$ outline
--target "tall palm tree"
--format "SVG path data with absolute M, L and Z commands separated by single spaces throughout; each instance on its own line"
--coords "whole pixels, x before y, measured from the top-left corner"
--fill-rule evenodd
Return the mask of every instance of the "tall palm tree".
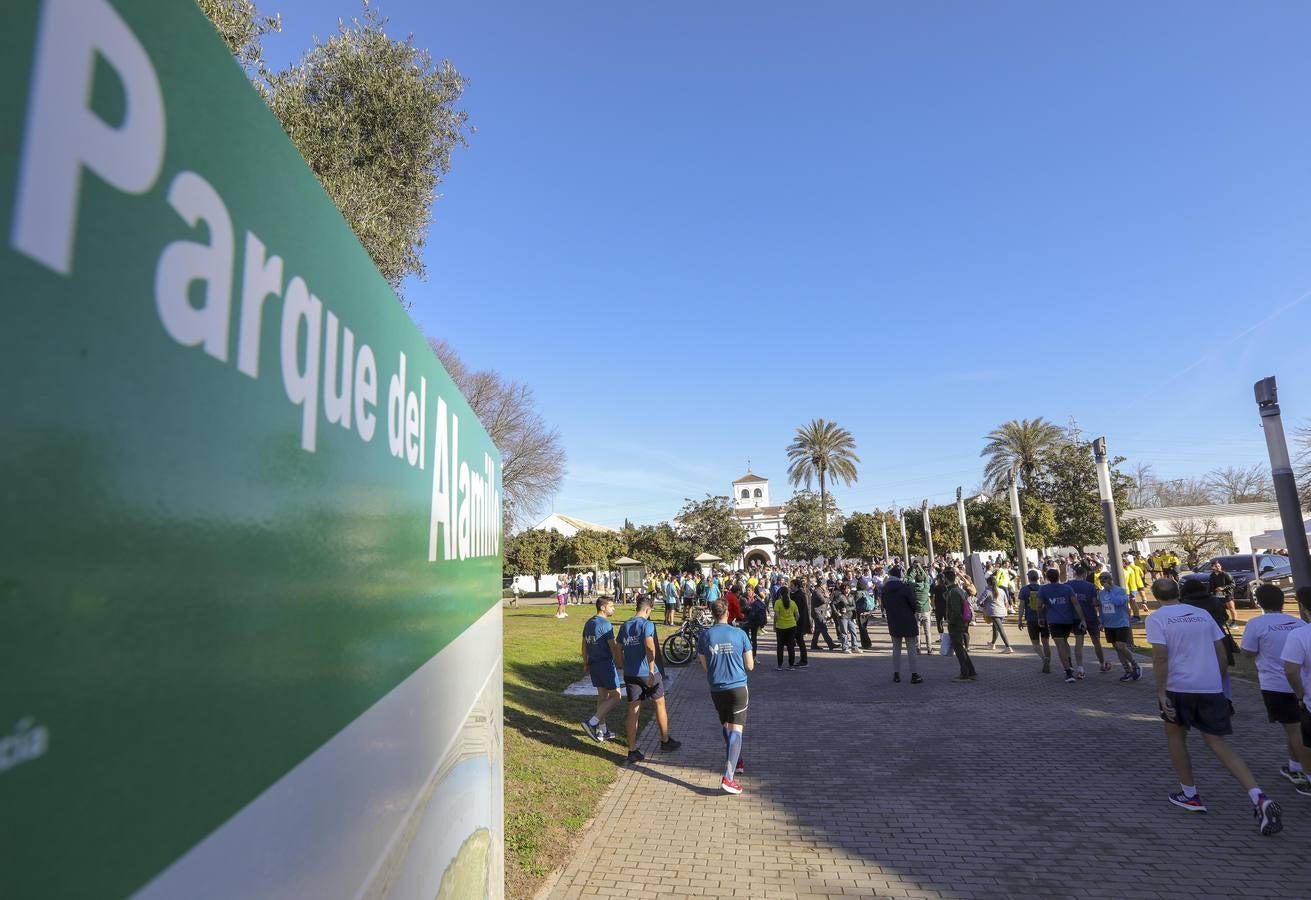
M 987 458 L 984 473 L 985 481 L 995 490 L 1000 490 L 1008 483 L 1012 469 L 1018 467 L 1021 483 L 1028 486 L 1042 467 L 1046 453 L 1066 439 L 1064 430 L 1041 417 L 1035 419 L 1013 420 L 1004 423 L 987 435 L 987 442 L 980 455 Z
M 817 477 L 820 491 L 822 515 L 827 513 L 827 486 L 829 476 L 849 485 L 858 479 L 856 465 L 860 460 L 856 454 L 854 438 L 847 429 L 824 419 L 815 419 L 808 425 L 798 427 L 794 438 L 787 448 L 789 461 L 788 476 L 792 486 L 802 485 L 809 490 L 813 478 Z

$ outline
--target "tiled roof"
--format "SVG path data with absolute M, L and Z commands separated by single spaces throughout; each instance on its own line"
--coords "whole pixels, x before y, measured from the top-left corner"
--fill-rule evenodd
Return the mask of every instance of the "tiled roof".
M 733 482 L 734 485 L 748 483 L 767 482 L 768 479 L 750 472 Z
M 1157 521 L 1182 520 L 1200 518 L 1216 518 L 1232 516 L 1251 516 L 1278 515 L 1278 503 L 1272 502 L 1253 502 L 1226 504 L 1212 504 L 1192 506 L 1160 507 L 1149 507 L 1128 510 L 1123 514 L 1127 517 Z

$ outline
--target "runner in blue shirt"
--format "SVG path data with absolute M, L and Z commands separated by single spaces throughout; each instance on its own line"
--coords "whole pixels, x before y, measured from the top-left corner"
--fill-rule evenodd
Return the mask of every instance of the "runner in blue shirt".
M 1125 671 L 1119 680 L 1124 682 L 1142 679 L 1142 670 L 1134 658 L 1132 651 L 1133 638 L 1128 609 L 1129 597 L 1125 589 L 1114 584 L 1113 573 L 1104 571 L 1100 578 L 1102 589 L 1098 595 L 1099 614 L 1107 640 L 1113 647 Z
M 665 685 L 656 660 L 658 638 L 655 624 L 649 619 L 655 600 L 647 594 L 637 599 L 635 616 L 621 625 L 618 641 L 622 649 L 624 681 L 628 704 L 626 731 L 629 763 L 640 762 L 645 757 L 637 747 L 637 726 L 642 700 L 654 701 L 656 718 L 661 737 L 660 750 L 667 752 L 677 749 L 682 743 L 671 738 L 665 701 Z
M 620 676 L 615 661 L 621 657 L 621 650 L 616 640 L 613 627 L 609 620 L 614 610 L 614 600 L 608 596 L 599 596 L 595 602 L 597 612 L 584 626 L 582 640 L 583 674 L 589 675 L 598 697 L 595 715 L 582 723 L 584 729 L 594 740 L 603 741 L 611 734 L 605 724 L 605 716 L 620 700 Z
M 699 641 L 698 654 L 701 665 L 707 673 L 712 698 L 722 726 L 726 747 L 726 766 L 720 787 L 727 793 L 740 794 L 743 788 L 734 778 L 744 768 L 741 759 L 742 741 L 748 703 L 747 673 L 754 668 L 754 659 L 747 636 L 742 630 L 727 623 L 728 609 L 723 600 L 717 600 L 711 605 L 715 623 L 703 632 Z
M 1051 661 L 1050 631 L 1045 622 L 1040 625 L 1040 575 L 1035 569 L 1027 572 L 1028 583 L 1019 590 L 1019 600 L 1024 613 L 1026 627 L 1034 650 L 1043 661 L 1042 673 L 1050 673 Z
M 1039 611 L 1039 625 L 1048 625 L 1052 638 L 1056 641 L 1058 654 L 1065 673 L 1065 681 L 1073 684 L 1076 680 L 1071 661 L 1069 638 L 1082 614 L 1076 603 L 1074 592 L 1068 585 L 1060 583 L 1060 572 L 1055 568 L 1048 568 L 1045 574 L 1047 583 L 1040 587 L 1039 592 L 1041 603 Z
M 672 626 L 674 612 L 679 603 L 679 594 L 680 586 L 673 575 L 666 575 L 663 584 L 664 606 L 664 620 L 666 625 Z
M 1080 620 L 1076 625 L 1075 666 L 1076 679 L 1081 680 L 1086 676 L 1083 663 L 1084 635 L 1090 635 L 1102 674 L 1111 670 L 1110 662 L 1106 661 L 1100 637 L 1101 625 L 1097 610 L 1097 588 L 1088 579 L 1089 572 L 1086 565 L 1079 563 L 1074 568 L 1075 579 L 1065 583 L 1074 593 Z

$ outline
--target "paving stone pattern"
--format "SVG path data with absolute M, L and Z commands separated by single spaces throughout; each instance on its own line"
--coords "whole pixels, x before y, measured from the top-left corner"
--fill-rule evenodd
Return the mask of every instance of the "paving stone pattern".
M 673 754 L 659 754 L 654 723 L 640 739 L 648 762 L 622 770 L 576 853 L 549 891 L 549 897 L 756 897 L 1092 898 L 1311 897 L 1311 798 L 1300 797 L 1277 772 L 1286 757 L 1281 728 L 1268 724 L 1256 685 L 1235 681 L 1235 744 L 1267 792 L 1285 807 L 1285 831 L 1273 837 L 1258 836 L 1247 795 L 1192 734 L 1189 741 L 1200 792 L 1211 811 L 1204 815 L 1177 809 L 1165 799 L 1178 786 L 1167 758 L 1148 660 L 1141 682 L 1121 684 L 1118 664 L 1111 674 L 1096 673 L 1094 655 L 1086 681 L 1066 685 L 1058 669 L 1046 676 L 1027 642 L 1011 656 L 983 650 L 985 627 L 973 628 L 978 681 L 957 684 L 954 657 L 920 657 L 925 684 L 893 683 L 887 634 L 862 656 L 812 652 L 807 671 L 776 671 L 771 633 L 761 635 L 762 659 L 751 679 L 741 796 L 722 794 L 723 740 L 700 668 L 688 671 L 668 698 L 672 731 L 685 744 Z

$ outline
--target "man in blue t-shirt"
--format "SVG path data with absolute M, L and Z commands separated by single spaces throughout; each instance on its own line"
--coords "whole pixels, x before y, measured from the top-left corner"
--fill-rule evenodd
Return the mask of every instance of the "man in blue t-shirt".
M 623 673 L 628 705 L 626 724 L 629 763 L 641 762 L 645 757 L 637 748 L 637 726 L 642 700 L 654 701 L 657 722 L 661 737 L 660 750 L 667 752 L 677 749 L 682 743 L 670 737 L 663 678 L 656 661 L 656 650 L 658 643 L 656 627 L 650 618 L 655 599 L 643 594 L 636 602 L 636 615 L 620 626 L 618 642 L 622 649 Z
M 1019 599 L 1023 611 L 1026 628 L 1035 652 L 1043 661 L 1041 672 L 1050 674 L 1051 662 L 1050 631 L 1046 623 L 1039 625 L 1041 604 L 1040 593 L 1040 574 L 1035 570 L 1029 570 L 1027 574 L 1028 583 L 1019 590 Z
M 742 630 L 727 623 L 728 611 L 725 601 L 717 600 L 711 605 L 715 623 L 703 632 L 699 640 L 698 654 L 701 665 L 707 673 L 712 698 L 722 726 L 726 747 L 726 767 L 720 786 L 726 793 L 741 794 L 742 788 L 734 777 L 744 769 L 741 757 L 742 741 L 748 703 L 747 673 L 754 668 L 754 659 L 747 636 Z
M 584 626 L 582 637 L 583 674 L 589 675 L 598 695 L 596 712 L 590 719 L 582 723 L 583 728 L 593 740 L 602 741 L 608 739 L 610 733 L 605 724 L 605 716 L 620 700 L 620 676 L 615 662 L 622 654 L 609 618 L 614 612 L 614 600 L 608 596 L 599 596 L 595 602 L 597 614 L 590 618 Z
M 1076 624 L 1075 665 L 1076 679 L 1081 680 L 1086 676 L 1083 663 L 1084 635 L 1090 635 L 1101 672 L 1105 673 L 1111 671 L 1111 665 L 1106 661 L 1101 641 L 1101 625 L 1097 609 L 1097 588 L 1088 578 L 1088 567 L 1081 562 L 1075 565 L 1075 578 L 1065 584 L 1074 592 L 1077 610 L 1080 614 L 1080 621 Z
M 1045 577 L 1047 582 L 1039 589 L 1040 607 L 1038 612 L 1040 626 L 1045 624 L 1050 630 L 1051 636 L 1055 642 L 1067 684 L 1077 681 L 1072 664 L 1069 638 L 1075 627 L 1076 622 L 1081 621 L 1082 612 L 1075 599 L 1074 591 L 1066 584 L 1061 583 L 1059 570 L 1053 567 L 1046 570 Z

